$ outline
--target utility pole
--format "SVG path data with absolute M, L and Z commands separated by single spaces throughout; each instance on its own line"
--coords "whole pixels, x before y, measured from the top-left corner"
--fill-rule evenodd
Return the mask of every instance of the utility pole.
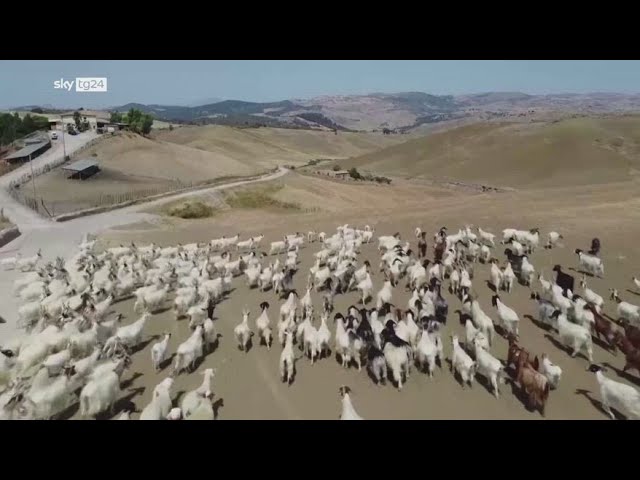
M 66 152 L 65 137 L 64 133 L 65 127 L 63 119 L 62 121 L 62 133 L 63 151 L 63 161 L 66 161 Z M 61 119 L 63 118 L 61 114 Z
M 36 189 L 35 182 L 35 178 L 34 174 L 33 169 L 31 154 L 29 154 L 29 160 L 31 172 L 32 181 L 34 196 L 34 203 L 36 208 L 36 212 L 38 210 L 37 203 Z

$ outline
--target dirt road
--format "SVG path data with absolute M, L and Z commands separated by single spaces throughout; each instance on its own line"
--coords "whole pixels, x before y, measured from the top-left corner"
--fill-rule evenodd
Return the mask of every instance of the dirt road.
M 0 258 L 14 256 L 18 251 L 24 256 L 30 256 L 41 250 L 45 262 L 60 256 L 67 259 L 72 253 L 85 234 L 97 235 L 108 229 L 123 225 L 144 221 L 155 222 L 158 218 L 140 211 L 165 203 L 209 192 L 218 191 L 244 185 L 273 180 L 281 177 L 287 173 L 287 169 L 281 169 L 275 172 L 256 179 L 229 183 L 197 191 L 181 193 L 155 201 L 115 210 L 92 216 L 82 217 L 62 223 L 53 222 L 18 204 L 10 197 L 10 212 L 19 214 L 12 217 L 18 219 L 22 235 L 0 249 Z M 13 282 L 20 274 L 15 271 L 0 271 L 0 314 L 7 322 L 0 325 L 0 341 L 19 332 L 16 327 L 18 303 L 13 294 Z M 22 213 L 20 207 L 29 211 Z

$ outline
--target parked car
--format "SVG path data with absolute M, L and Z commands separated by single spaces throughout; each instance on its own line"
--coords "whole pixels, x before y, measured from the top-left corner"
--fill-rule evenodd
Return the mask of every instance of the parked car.
M 58 139 L 58 135 L 57 132 L 53 132 L 51 135 L 51 139 L 53 140 L 57 140 Z

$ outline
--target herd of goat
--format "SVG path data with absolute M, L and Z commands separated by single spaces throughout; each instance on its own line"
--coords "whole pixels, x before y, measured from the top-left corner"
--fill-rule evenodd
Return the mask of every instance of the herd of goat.
M 573 357 L 582 351 L 597 378 L 604 410 L 613 418 L 612 407 L 632 418 L 640 418 L 640 391 L 606 377 L 601 366 L 593 364 L 592 337 L 598 337 L 613 351 L 618 349 L 625 354 L 625 368 L 640 371 L 640 307 L 621 300 L 614 288 L 609 297 L 617 303 L 617 321 L 611 321 L 603 315 L 604 298 L 588 287 L 586 274 L 582 276 L 576 289 L 574 278 L 555 265 L 555 279 L 545 279 L 528 258 L 537 248 L 554 249 L 564 237 L 551 231 L 541 247 L 539 230 L 504 229 L 499 243 L 506 245 L 504 263 L 495 258 L 496 236 L 477 227 L 475 234 L 468 225 L 451 235 L 443 228 L 433 236 L 433 262 L 426 258 L 426 234 L 417 227 L 418 255 L 397 235 L 376 237 L 385 284 L 374 292 L 372 263 L 358 261 L 362 245 L 374 242 L 374 231 L 367 225 L 362 230 L 343 224 L 333 235 L 313 232 L 290 235 L 270 244 L 268 252 L 259 253 L 263 235 L 240 241 L 239 236 L 216 238 L 207 244 L 120 246 L 96 252 L 95 241 L 85 237 L 72 259 L 57 259 L 39 268 L 41 251 L 32 257 L 2 259 L 2 267 L 25 272 L 14 283 L 14 293 L 20 298 L 19 325 L 27 333 L 2 344 L 0 359 L 0 419 L 53 419 L 78 402 L 81 416 L 115 415 L 115 404 L 122 396 L 122 374 L 131 365 L 131 356 L 144 340 L 146 324 L 171 301 L 176 319 L 187 318 L 191 333 L 175 349 L 171 374 L 154 387 L 152 399 L 141 412 L 139 419 L 214 419 L 212 384 L 215 369 L 204 369 L 202 385 L 184 395 L 178 407 L 172 387 L 176 375 L 194 370 L 202 358 L 215 349 L 220 339 L 212 316 L 217 304 L 230 294 L 234 280 L 244 279 L 248 287 L 284 298 L 272 325 L 269 301 L 261 301 L 259 315 L 252 322 L 247 307 L 233 333 L 239 349 L 247 352 L 252 341 L 271 349 L 275 338 L 281 348 L 279 371 L 282 382 L 295 382 L 295 365 L 302 354 L 312 363 L 335 353 L 344 368 L 366 369 L 377 385 L 388 381 L 401 390 L 413 367 L 431 377 L 445 359 L 445 342 L 450 346 L 450 367 L 464 389 L 480 374 L 498 399 L 500 385 L 509 379 L 524 395 L 529 407 L 543 414 L 550 391 L 558 387 L 563 371 L 544 354 L 539 359 L 518 344 L 520 316 L 506 300 L 517 283 L 530 287 L 539 323 L 554 331 Z M 483 309 L 473 287 L 475 263 L 491 264 L 489 282 L 493 285 L 492 310 Z M 459 319 L 464 328 L 464 338 L 441 336 L 451 309 L 441 290 L 446 281 L 448 290 L 460 300 Z M 320 245 L 306 279 L 306 293 L 300 298 L 292 280 L 298 273 L 299 249 L 312 244 Z M 580 269 L 592 276 L 604 277 L 599 241 L 595 238 L 590 252 L 575 249 Z M 171 334 L 167 333 L 150 348 L 152 367 L 158 372 L 172 357 L 169 346 Z M 122 315 L 112 314 L 113 303 L 134 296 L 137 321 L 122 327 Z M 349 386 L 341 386 L 342 419 L 361 419 L 352 403 Z M 334 312 L 334 299 L 350 292 L 358 292 L 358 302 L 343 312 Z M 394 290 L 402 283 L 413 294 L 404 310 L 393 304 Z M 509 340 L 506 363 L 492 353 L 497 333 Z M 321 292 L 323 305 L 313 306 L 311 292 Z M 123 411 L 118 419 L 130 419 L 130 411 Z

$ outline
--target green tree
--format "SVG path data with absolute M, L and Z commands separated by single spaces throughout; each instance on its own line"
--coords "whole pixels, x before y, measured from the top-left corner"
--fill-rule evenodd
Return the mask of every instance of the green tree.
M 76 126 L 77 131 L 81 131 L 81 117 L 79 111 L 75 111 L 73 114 L 74 121 Z
M 131 108 L 126 116 L 125 121 L 128 125 L 130 130 L 136 133 L 146 135 L 150 133 L 153 122 L 153 116 L 145 113 L 137 109 Z
M 33 121 L 34 126 L 36 130 L 48 129 L 49 125 L 49 121 L 47 117 L 41 116 L 39 115 L 35 115 L 31 117 Z
M 123 120 L 123 114 L 117 111 L 113 111 L 115 112 L 111 112 L 110 118 L 110 122 L 113 123 L 121 123 Z
M 30 114 L 27 114 L 22 120 L 20 127 L 20 133 L 23 135 L 27 135 L 32 132 L 36 130 L 35 123 L 33 119 Z
M 153 125 L 153 119 L 152 115 L 144 114 L 142 119 L 141 122 L 141 131 L 144 135 L 148 135 L 150 133 L 152 125 Z
M 352 178 L 355 180 L 361 180 L 362 178 L 361 174 L 359 173 L 355 167 L 352 167 L 348 172 L 351 178 Z

